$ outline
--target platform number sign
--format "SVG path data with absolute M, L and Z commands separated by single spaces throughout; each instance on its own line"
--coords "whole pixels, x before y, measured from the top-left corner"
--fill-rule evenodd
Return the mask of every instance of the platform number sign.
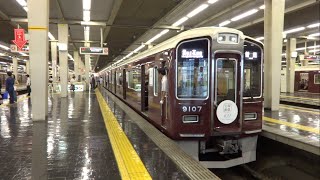
M 202 106 L 182 106 L 182 111 L 185 112 L 200 112 L 202 108 Z

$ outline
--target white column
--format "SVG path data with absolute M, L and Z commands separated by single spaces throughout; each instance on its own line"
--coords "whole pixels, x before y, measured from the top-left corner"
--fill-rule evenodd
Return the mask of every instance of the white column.
M 17 71 L 18 61 L 17 57 L 13 56 L 15 57 L 12 57 L 13 65 L 12 63 L 13 69 L 13 73 L 15 77 L 16 80 L 18 80 L 18 75 Z
M 60 73 L 60 79 L 61 93 L 61 97 L 67 97 L 68 93 L 68 52 L 67 50 L 61 50 L 61 48 L 59 48 L 59 55 Z M 59 47 L 61 44 L 68 47 L 68 25 L 66 24 L 58 24 L 58 31 Z
M 286 82 L 287 92 L 292 93 L 294 92 L 294 88 L 295 70 L 295 62 L 296 58 L 294 57 L 292 57 L 292 52 L 296 52 L 296 40 L 295 38 L 291 38 L 287 40 L 286 47 L 286 65 L 287 63 L 286 70 Z
M 51 54 L 52 64 L 52 68 L 53 82 L 56 82 L 57 80 L 57 42 L 51 42 Z
M 49 9 L 49 0 L 28 0 L 28 28 L 30 40 L 29 39 L 30 53 L 30 67 L 31 87 L 32 91 L 31 95 L 32 111 L 32 117 L 33 121 L 45 120 L 48 110 L 48 51 L 49 47 L 48 47 Z
M 74 61 L 74 71 L 77 82 L 79 79 L 79 55 L 78 51 L 74 51 L 74 57 L 73 55 Z
M 264 56 L 265 62 L 265 66 L 264 74 L 265 72 L 264 85 L 264 97 L 265 99 L 264 104 L 265 108 L 271 109 L 273 111 L 279 110 L 280 96 L 280 84 L 281 68 L 282 50 L 283 32 L 284 16 L 285 0 L 265 0 L 264 21 L 264 38 L 265 51 Z
M 85 57 L 85 74 L 86 82 L 87 86 L 86 89 L 89 90 L 90 84 L 90 76 L 89 78 L 91 66 L 90 59 L 90 55 L 86 54 Z M 87 47 L 90 47 L 90 43 L 85 43 L 86 48 Z
M 27 60 L 26 63 L 26 71 L 25 71 L 29 76 L 30 74 L 30 60 Z

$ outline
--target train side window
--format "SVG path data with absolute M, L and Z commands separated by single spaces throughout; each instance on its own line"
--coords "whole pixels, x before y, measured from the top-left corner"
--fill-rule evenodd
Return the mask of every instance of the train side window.
M 314 74 L 314 84 L 320 84 L 320 74 Z
M 128 78 L 128 88 L 138 92 L 142 91 L 141 90 L 141 70 L 139 69 L 134 69 L 136 70 L 131 70 L 128 75 L 129 75 Z
M 176 75 L 176 97 L 179 99 L 204 99 L 208 98 L 209 84 L 209 51 L 210 43 L 209 39 L 203 38 L 194 40 L 186 41 L 178 45 L 177 51 L 177 55 L 176 68 L 177 66 Z
M 243 97 L 261 97 L 262 93 L 262 49 L 257 44 L 246 41 L 245 40 L 244 47 L 244 80 Z
M 154 67 L 153 70 L 153 88 L 154 96 L 158 96 L 158 67 Z

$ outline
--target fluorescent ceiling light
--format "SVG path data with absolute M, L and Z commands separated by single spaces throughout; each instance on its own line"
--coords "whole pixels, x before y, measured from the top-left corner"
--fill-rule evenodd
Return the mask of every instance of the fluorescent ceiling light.
M 264 37 L 259 37 L 255 39 L 258 40 L 259 40 L 259 41 L 264 39 Z
M 183 23 L 188 20 L 188 17 L 184 17 L 180 19 L 173 24 L 171 25 L 174 26 L 178 26 L 182 24 Z
M 50 40 L 55 40 L 55 37 L 49 32 L 48 31 L 48 36 Z
M 319 48 L 320 46 L 320 45 L 315 45 L 317 46 L 311 46 L 307 47 L 308 49 Z
M 191 18 L 192 17 L 201 12 L 209 6 L 208 4 L 203 4 L 201 5 L 192 11 L 188 14 L 187 13 L 187 17 Z
M 27 54 L 20 52 L 18 53 L 23 56 L 29 56 Z
M 219 0 L 208 0 L 208 3 L 211 4 L 212 4 L 218 1 Z
M 320 23 L 316 23 L 314 24 L 308 25 L 307 28 L 312 28 L 319 27 L 320 25 Z
M 74 61 L 73 57 L 69 54 L 68 53 L 68 57 L 71 58 L 69 59 Z
M 27 6 L 27 4 L 25 0 L 15 0 L 23 7 Z
M 135 53 L 139 51 L 140 50 L 146 46 L 143 44 L 141 45 L 133 51 Z
M 83 21 L 87 22 L 90 21 L 90 11 L 88 10 L 84 10 L 83 13 Z
M 83 0 L 83 9 L 86 10 L 90 10 L 91 8 L 91 0 Z
M 84 27 L 84 37 L 85 41 L 89 41 L 90 37 L 90 28 L 91 27 L 88 26 Z
M 28 7 L 23 7 L 23 8 L 27 13 L 28 11 Z
M 265 9 L 265 5 L 263 5 L 258 8 L 260 9 Z
M 235 17 L 230 20 L 233 21 L 237 21 L 251 15 L 259 11 L 257 9 L 253 9 L 251 10 L 246 12 Z
M 219 27 L 222 27 L 231 23 L 232 22 L 228 20 L 226 21 L 225 21 L 219 24 Z
M 0 48 L 7 50 L 11 49 L 10 48 L 4 45 L 1 45 L 0 43 Z
M 285 38 L 283 42 L 287 42 L 287 38 L 286 40 Z
M 315 49 L 317 50 L 311 50 L 308 52 L 312 53 L 310 52 L 316 52 L 320 51 L 320 49 Z
M 305 29 L 305 27 L 298 27 L 300 28 L 296 28 L 284 31 L 283 33 L 286 34 L 297 32 L 301 31 Z
M 320 36 L 320 33 L 316 33 L 308 35 L 310 37 Z
M 0 53 L 0 56 L 5 56 L 5 54 L 4 53 Z
M 296 52 L 297 51 L 305 50 L 307 48 L 303 47 L 301 48 L 296 48 Z
M 163 35 L 169 32 L 169 30 L 168 29 L 161 31 L 161 32 L 146 42 L 146 44 L 150 44 L 151 43 L 162 36 Z

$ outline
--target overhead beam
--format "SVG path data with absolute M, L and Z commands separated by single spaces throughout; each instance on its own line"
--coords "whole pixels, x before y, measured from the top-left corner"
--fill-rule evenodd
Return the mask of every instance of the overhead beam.
M 319 2 L 318 0 L 306 0 L 308 1 L 303 1 L 303 2 L 293 6 L 286 9 L 285 10 L 285 14 L 288 13 L 293 12 L 306 7 L 312 5 L 316 3 L 320 3 Z M 238 29 L 240 29 L 245 28 L 249 26 L 251 26 L 255 24 L 260 23 L 264 21 L 264 18 L 260 18 L 255 20 L 254 20 L 250 22 L 246 23 L 236 27 L 233 28 Z

